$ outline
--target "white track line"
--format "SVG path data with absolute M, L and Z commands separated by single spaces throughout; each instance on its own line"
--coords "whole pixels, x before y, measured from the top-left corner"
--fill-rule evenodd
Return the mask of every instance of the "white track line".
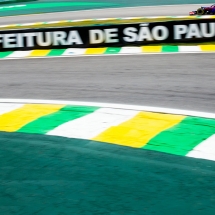
M 74 101 L 58 100 L 45 100 L 25 99 L 10 99 L 2 98 L 1 100 L 0 98 L 0 103 L 14 103 L 41 104 L 61 104 L 70 105 L 89 106 L 105 108 L 109 108 L 124 109 L 130 110 L 145 111 L 161 113 L 172 114 L 189 116 L 193 116 L 207 118 L 215 119 L 215 114 L 213 113 L 202 112 L 186 110 L 175 109 L 158 107 L 143 106 L 135 105 L 118 104 L 108 103 L 87 102 Z

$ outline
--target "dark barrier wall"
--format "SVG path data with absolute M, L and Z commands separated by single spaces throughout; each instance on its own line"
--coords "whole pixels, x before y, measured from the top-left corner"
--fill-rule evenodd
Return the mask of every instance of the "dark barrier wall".
M 168 22 L 150 23 L 131 24 L 102 26 L 78 27 L 53 28 L 35 29 L 0 31 L 0 51 L 15 50 L 62 48 L 81 48 L 115 46 L 115 47 L 137 45 L 139 46 L 148 44 L 171 43 L 183 43 L 206 42 L 215 41 L 215 19 L 200 19 L 202 20 L 172 21 Z

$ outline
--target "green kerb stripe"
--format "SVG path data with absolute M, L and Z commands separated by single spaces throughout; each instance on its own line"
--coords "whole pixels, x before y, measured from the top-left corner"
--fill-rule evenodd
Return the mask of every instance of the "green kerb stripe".
M 117 47 L 108 47 L 104 54 L 118 54 L 120 52 L 121 48 Z
M 47 56 L 60 56 L 64 53 L 66 49 L 52 49 Z
M 178 46 L 162 46 L 162 52 L 178 52 L 179 50 Z
M 45 134 L 50 131 L 62 124 L 75 119 L 82 117 L 91 113 L 98 109 L 97 107 L 92 107 L 74 106 L 65 106 L 57 112 L 54 113 L 49 115 L 44 116 L 26 125 L 20 129 L 19 128 L 18 132 L 33 133 L 41 134 Z
M 149 141 L 143 148 L 146 149 L 159 151 L 174 154 L 181 155 L 185 155 L 200 143 L 212 135 L 215 134 L 215 120 L 211 119 L 202 118 L 194 117 L 187 117 L 180 123 L 173 127 L 162 132 Z
M 2 58 L 6 57 L 14 52 L 12 51 L 8 51 L 4 52 L 0 52 L 0 58 Z

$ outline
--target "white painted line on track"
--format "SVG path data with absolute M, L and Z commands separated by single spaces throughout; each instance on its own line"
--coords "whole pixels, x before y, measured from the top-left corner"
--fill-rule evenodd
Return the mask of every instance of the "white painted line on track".
M 26 99 L 12 99 L 2 98 L 1 100 L 0 98 L 0 103 L 13 103 L 24 104 L 22 103 L 31 104 L 59 104 L 64 105 L 62 104 L 69 105 L 89 106 L 107 108 L 125 109 L 129 110 L 146 111 L 151 112 L 162 113 L 180 115 L 191 116 L 207 118 L 215 119 L 215 113 L 211 113 L 194 111 L 177 109 L 166 108 L 158 107 L 143 106 L 135 105 L 118 104 L 112 103 L 108 103 L 88 102 L 73 101 L 59 100 L 46 100 Z

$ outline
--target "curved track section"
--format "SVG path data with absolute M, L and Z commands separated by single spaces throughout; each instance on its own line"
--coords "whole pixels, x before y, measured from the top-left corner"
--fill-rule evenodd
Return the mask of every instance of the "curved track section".
M 3 185 L 0 194 L 1 203 L 0 209 L 3 214 L 36 214 L 40 215 L 49 214 L 142 214 L 171 214 L 176 211 L 180 214 L 192 212 L 199 215 L 208 214 L 214 214 L 214 162 L 170 155 L 146 150 L 139 150 L 92 141 L 31 134 L 11 133 L 0 132 L 0 169 L 4 171 L 0 179 L 0 184 Z M 55 99 L 134 104 L 214 112 L 215 101 L 214 96 L 215 88 L 214 63 L 214 54 L 174 54 L 170 55 L 101 56 L 91 57 L 38 59 L 6 60 L 0 61 L 0 98 L 10 98 Z M 152 7 L 150 12 L 142 14 L 142 10 L 137 13 L 137 9 L 130 13 L 124 9 L 120 15 L 116 8 L 113 14 L 105 14 L 99 10 L 97 14 L 93 12 L 81 12 L 80 18 L 105 17 L 120 16 L 138 16 L 155 15 Z M 16 18 L 16 23 L 57 20 L 55 15 L 51 14 L 17 17 L 8 17 L 0 20 L 2 24 L 13 23 Z M 169 7 L 165 7 L 165 11 L 160 10 L 156 15 L 185 15 L 189 8 L 183 5 L 184 9 L 183 13 L 177 6 L 174 13 Z M 62 13 L 57 19 L 78 19 L 80 11 L 75 13 Z M 144 9 L 149 12 L 149 7 Z
M 19 24 L 23 23 L 52 21 L 63 20 L 88 19 L 97 18 L 102 18 L 125 17 L 132 17 L 155 16 L 175 16 L 180 15 L 184 16 L 188 15 L 189 11 L 194 10 L 200 6 L 201 5 L 175 5 L 173 6 L 159 6 L 139 7 L 127 8 L 123 8 L 123 11 L 121 8 L 109 9 L 101 9 L 81 11 L 66 12 L 54 13 L 31 15 L 16 16 L 6 17 L 0 18 L 0 23 L 1 25 L 19 23 Z
M 215 81 L 213 61 L 214 61 L 214 54 L 174 54 L 172 55 L 146 55 L 124 56 L 107 56 L 68 58 L 34 59 L 0 61 L 0 77 L 1 75 L 0 84 L 1 88 L 0 95 L 1 98 L 20 98 L 43 99 L 78 100 L 84 101 L 101 102 L 132 104 L 194 110 L 199 111 L 214 112 L 215 101 L 214 96 L 215 89 L 214 82 Z

